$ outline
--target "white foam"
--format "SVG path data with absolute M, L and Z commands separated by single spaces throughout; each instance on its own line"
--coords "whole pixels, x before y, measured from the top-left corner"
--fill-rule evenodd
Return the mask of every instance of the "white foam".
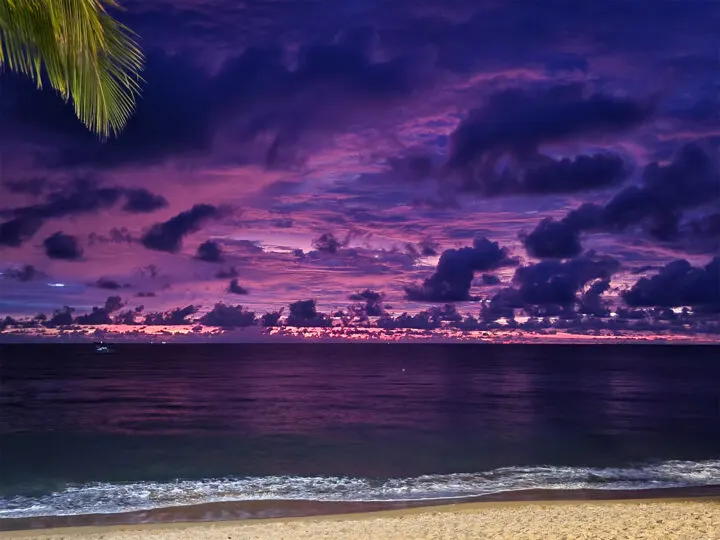
M 116 484 L 104 483 L 68 486 L 63 490 L 40 496 L 16 496 L 0 499 L 0 518 L 115 513 L 216 502 L 282 500 L 366 502 L 438 500 L 467 497 L 529 489 L 587 489 L 620 490 L 702 486 L 720 484 L 720 459 L 699 462 L 671 461 L 628 468 L 556 467 L 551 466 L 509 467 L 474 473 L 462 473 L 376 480 L 364 478 L 279 476 L 185 480 L 166 483 L 146 482 Z

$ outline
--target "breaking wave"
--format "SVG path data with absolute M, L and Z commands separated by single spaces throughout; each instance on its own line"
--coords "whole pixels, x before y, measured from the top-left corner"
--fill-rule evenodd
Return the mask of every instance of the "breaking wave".
M 43 495 L 18 495 L 0 498 L 0 518 L 118 513 L 214 502 L 232 502 L 270 500 L 372 502 L 438 500 L 468 497 L 530 489 L 581 489 L 630 490 L 706 486 L 720 483 L 720 460 L 699 461 L 671 461 L 624 468 L 560 467 L 551 466 L 508 467 L 482 472 L 381 479 L 338 477 L 311 477 L 277 476 L 225 478 L 197 480 L 179 480 L 172 482 L 98 483 L 68 486 L 61 490 Z

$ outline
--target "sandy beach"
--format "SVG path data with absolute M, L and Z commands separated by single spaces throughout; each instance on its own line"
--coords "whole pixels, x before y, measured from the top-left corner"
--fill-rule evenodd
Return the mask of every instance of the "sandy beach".
M 710 540 L 720 539 L 720 498 L 706 498 L 693 500 L 664 499 L 660 500 L 536 502 L 473 503 L 414 509 L 317 517 L 225 522 L 158 524 L 124 526 L 63 528 L 0 533 L 1 539 L 50 540 L 298 540 L 323 538 L 337 540 L 371 538 L 375 540 L 394 539 L 444 540 L 448 539 L 549 540 L 611 540 L 615 539 Z

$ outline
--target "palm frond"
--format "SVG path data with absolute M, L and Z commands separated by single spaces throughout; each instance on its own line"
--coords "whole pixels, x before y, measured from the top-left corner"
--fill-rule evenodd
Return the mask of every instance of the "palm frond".
M 136 35 L 107 12 L 107 8 L 120 8 L 116 0 L 0 0 L 0 68 L 4 67 L 30 77 L 41 89 L 45 80 L 66 100 L 73 104 L 77 117 L 93 132 L 104 138 L 119 133 L 132 115 L 142 82 L 140 75 L 144 62 L 144 57 L 137 43 Z

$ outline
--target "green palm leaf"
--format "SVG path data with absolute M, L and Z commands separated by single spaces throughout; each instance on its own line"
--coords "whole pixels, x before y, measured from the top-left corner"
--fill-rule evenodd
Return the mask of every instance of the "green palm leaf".
M 120 8 L 116 0 L 0 0 L 0 66 L 28 76 L 41 88 L 45 79 L 67 101 L 72 102 L 77 116 L 90 130 L 103 138 L 119 134 L 133 113 L 142 80 L 140 74 L 143 67 L 144 57 L 137 43 L 135 34 L 108 14 L 107 7 Z

